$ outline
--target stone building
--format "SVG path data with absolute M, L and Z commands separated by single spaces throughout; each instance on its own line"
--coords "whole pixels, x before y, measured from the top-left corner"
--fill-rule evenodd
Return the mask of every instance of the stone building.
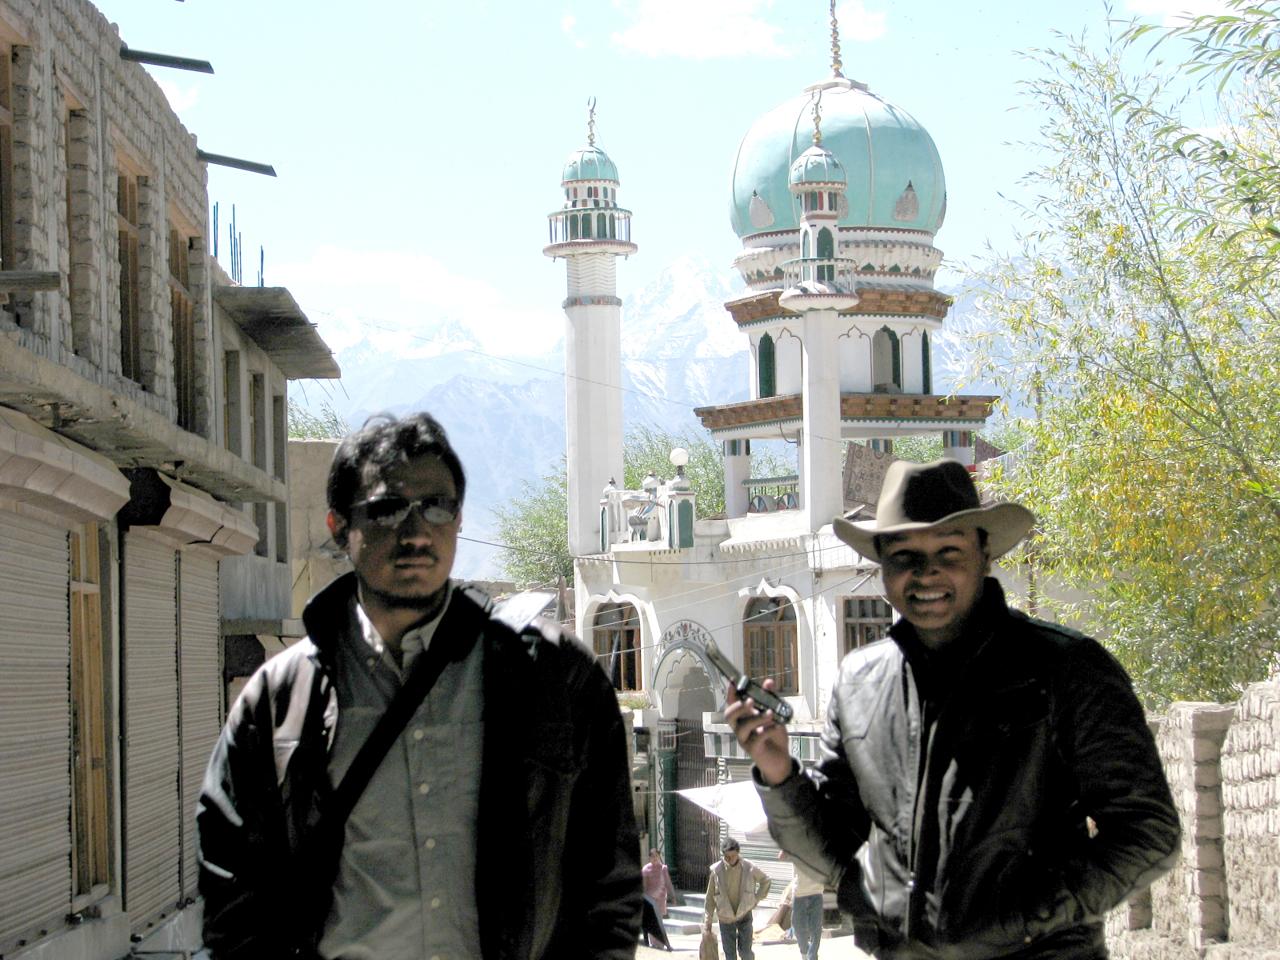
M 262 659 L 257 636 L 287 632 L 290 588 L 285 442 L 289 379 L 338 376 L 337 364 L 287 290 L 234 285 L 211 256 L 205 162 L 158 87 L 138 64 L 122 59 L 122 37 L 84 0 L 0 0 L 0 604 L 6 613 L 0 625 L 0 956 L 117 958 L 142 939 L 144 949 L 189 948 L 198 929 L 193 807 L 204 767 L 225 711 L 224 648 L 240 660 Z

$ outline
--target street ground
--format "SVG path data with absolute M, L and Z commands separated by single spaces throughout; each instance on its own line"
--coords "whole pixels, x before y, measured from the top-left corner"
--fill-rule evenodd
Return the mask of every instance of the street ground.
M 703 894 L 685 891 L 671 907 L 666 926 L 673 951 L 640 945 L 636 954 L 637 960 L 655 960 L 676 954 L 697 958 L 702 933 L 697 932 L 703 917 Z M 760 960 L 794 960 L 801 955 L 795 941 L 782 941 L 780 928 L 765 926 L 774 911 L 770 908 L 758 908 L 754 912 L 756 939 L 754 943 L 754 956 Z M 826 928 L 818 955 L 825 960 L 870 960 L 869 956 L 855 947 L 852 935 Z M 718 938 L 718 925 L 715 929 Z M 724 957 L 722 949 L 719 956 Z M 676 930 L 690 931 L 685 933 Z
M 640 945 L 636 954 L 637 960 L 652 960 L 677 955 L 697 957 L 701 935 L 670 935 L 673 953 Z M 819 957 L 823 960 L 869 960 L 869 956 L 855 948 L 852 936 L 844 935 L 833 937 L 824 937 L 819 949 Z M 757 960 L 797 960 L 800 951 L 794 942 L 765 942 L 757 941 L 754 945 L 754 955 Z M 723 959 L 723 950 L 720 955 Z

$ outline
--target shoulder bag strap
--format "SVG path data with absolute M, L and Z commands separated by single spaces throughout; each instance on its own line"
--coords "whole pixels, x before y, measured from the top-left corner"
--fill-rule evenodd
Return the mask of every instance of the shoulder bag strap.
M 378 767 L 450 661 L 463 659 L 474 644 L 485 618 L 483 609 L 460 589 L 455 589 L 445 613 L 437 627 L 427 648 L 414 664 L 406 680 L 361 748 L 326 806 L 324 817 L 326 829 L 335 830 L 344 824 Z

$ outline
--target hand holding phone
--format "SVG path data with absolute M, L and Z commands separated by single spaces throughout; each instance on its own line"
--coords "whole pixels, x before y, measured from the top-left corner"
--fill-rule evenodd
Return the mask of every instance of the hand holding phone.
M 781 724 L 785 724 L 791 720 L 794 714 L 792 706 L 775 693 L 767 689 L 739 668 L 723 654 L 713 640 L 707 640 L 706 647 L 707 656 L 720 673 L 732 684 L 740 699 L 750 698 L 761 711 L 773 711 L 774 718 Z

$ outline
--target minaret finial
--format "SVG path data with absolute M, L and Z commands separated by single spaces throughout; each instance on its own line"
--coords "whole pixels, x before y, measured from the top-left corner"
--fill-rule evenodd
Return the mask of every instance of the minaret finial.
M 593 95 L 588 102 L 588 146 L 595 146 L 595 115 L 596 99 Z
M 814 145 L 820 146 L 822 142 L 822 134 L 820 126 L 821 119 L 820 106 L 822 95 L 822 89 L 818 88 L 814 93 L 813 102 L 813 116 L 814 128 L 813 141 Z
M 836 0 L 830 0 L 829 6 L 830 12 L 832 64 L 833 77 L 842 78 L 842 63 L 840 55 L 840 47 L 838 25 L 836 14 Z

